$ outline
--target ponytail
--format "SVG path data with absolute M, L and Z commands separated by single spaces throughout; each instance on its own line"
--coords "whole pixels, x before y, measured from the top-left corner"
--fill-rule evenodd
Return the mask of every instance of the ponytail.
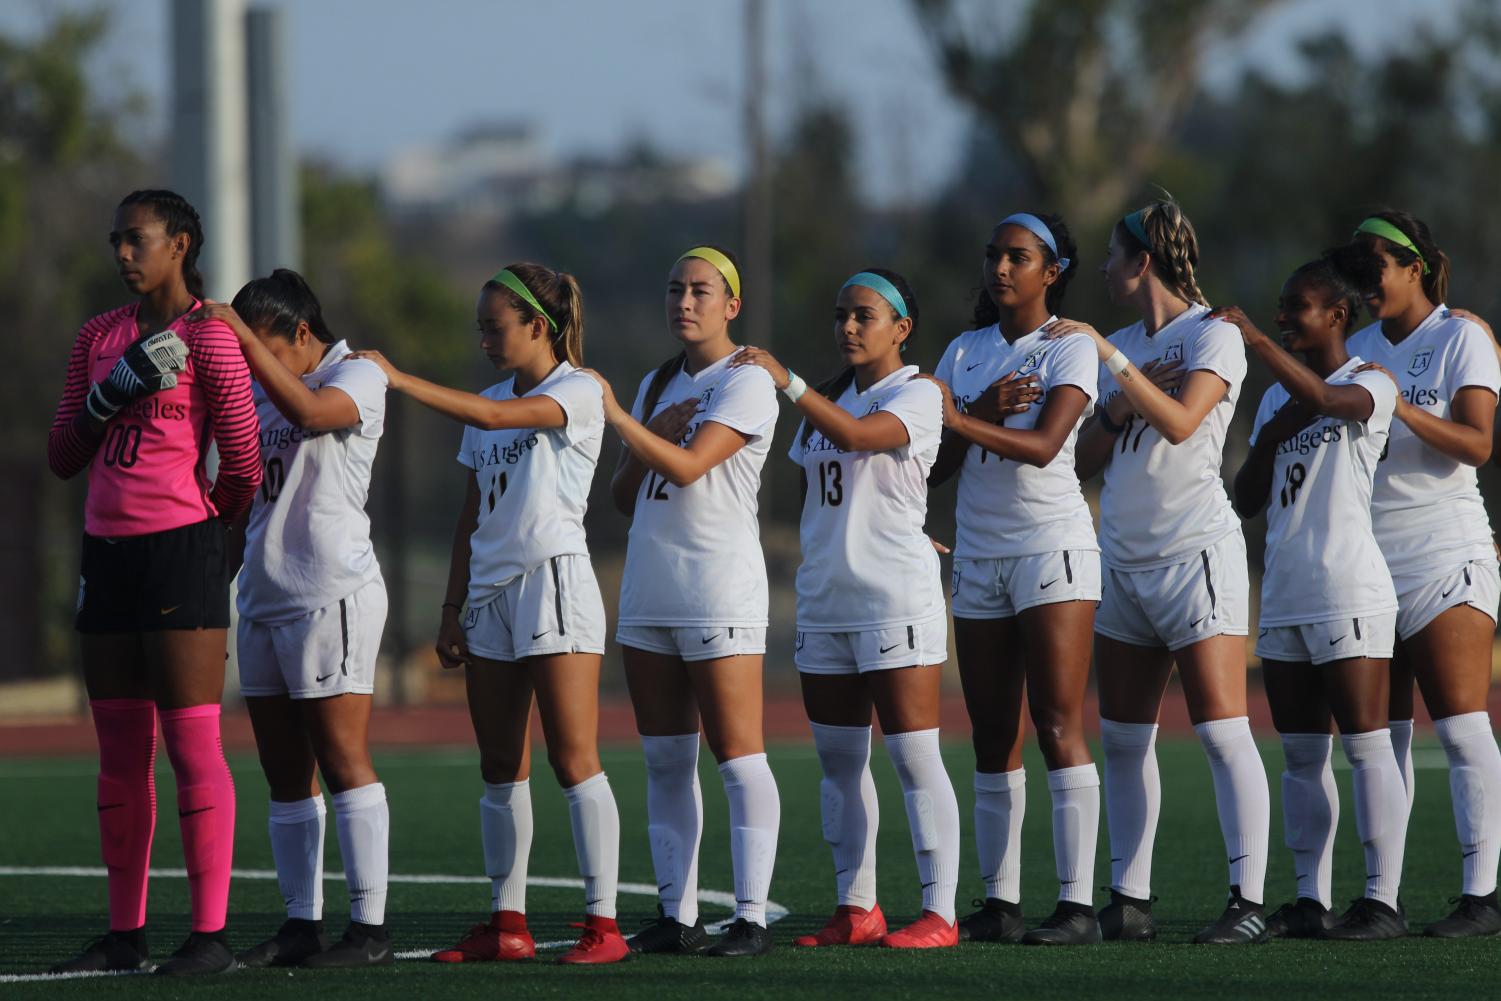
M 1115 239 L 1131 254 L 1146 253 L 1151 257 L 1152 271 L 1165 286 L 1183 301 L 1209 305 L 1197 283 L 1198 245 L 1194 227 L 1179 205 L 1171 199 L 1162 199 L 1134 212 L 1116 224 Z M 1129 222 L 1133 217 L 1142 230 L 1139 234 Z
M 643 399 L 642 410 L 640 419 L 644 423 L 650 420 L 661 396 L 670 382 L 685 365 L 687 360 L 686 351 L 683 351 L 665 361 L 654 371 Z
M 813 387 L 814 391 L 832 401 L 837 401 L 849 387 L 853 383 L 856 373 L 853 366 L 848 366 L 833 377 Z M 805 418 L 799 428 L 799 442 L 801 447 L 806 448 L 814 429 Z
M 170 238 L 185 233 L 189 238 L 189 245 L 180 266 L 186 288 L 196 299 L 202 300 L 205 295 L 204 281 L 196 265 L 203 243 L 201 220 L 195 208 L 182 196 L 173 191 L 162 189 L 140 189 L 130 193 L 119 203 L 120 207 L 139 204 L 150 206 Z
M 1371 217 L 1381 219 L 1394 226 L 1411 240 L 1418 252 L 1378 236 L 1357 234 L 1368 239 L 1378 240 L 1382 248 L 1404 269 L 1420 259 L 1427 265 L 1427 271 L 1422 278 L 1422 287 L 1430 302 L 1436 305 L 1446 302 L 1449 288 L 1450 272 L 1450 259 L 1437 245 L 1426 223 L 1408 212 L 1388 208 L 1371 213 Z
M 533 296 L 542 309 L 541 313 L 514 291 L 493 278 L 485 283 L 484 290 L 501 292 L 526 324 L 540 316 L 550 321 L 551 338 L 555 355 L 576 367 L 583 366 L 583 309 L 581 289 L 575 277 L 567 273 L 555 271 L 537 264 L 523 262 L 506 266 L 503 270 L 511 272 Z

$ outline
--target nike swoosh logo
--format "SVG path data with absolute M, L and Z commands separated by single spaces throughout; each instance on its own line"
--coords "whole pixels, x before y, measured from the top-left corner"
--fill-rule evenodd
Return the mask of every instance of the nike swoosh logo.
M 603 898 L 600 898 L 592 900 L 586 900 L 586 907 L 595 905 L 602 902 Z
M 985 362 L 981 361 L 970 365 L 966 367 L 966 371 L 971 371 L 976 368 L 981 366 Z
M 1060 881 L 1060 885 L 1070 885 L 1077 882 L 1079 880 L 1076 879 L 1072 880 Z
M 1258 634 L 1258 638 L 1264 637 L 1269 634 L 1269 629 L 1261 629 Z
M 706 638 L 702 638 L 701 641 L 702 644 L 707 644 L 718 638 L 720 634 L 716 633 Z
M 1229 863 L 1233 864 L 1242 860 L 1248 857 L 1248 853 L 1229 859 Z
M 1208 616 L 1200 616 L 1200 617 L 1190 621 L 1189 624 L 1189 628 L 1195 628 Z
M 333 677 L 337 672 L 332 672 L 315 678 L 315 683 L 321 683 L 329 678 Z
M 674 883 L 670 882 L 669 883 L 657 886 L 659 893 L 664 891 L 674 885 Z
M 1446 598 L 1460 585 L 1456 584 L 1455 586 L 1446 591 L 1441 594 L 1441 600 Z
M 847 866 L 846 868 L 842 869 L 836 870 L 836 876 L 841 875 L 850 870 Z
M 1117 863 L 1125 860 L 1122 858 L 1112 858 L 1111 861 L 1113 863 Z
M 1345 638 L 1345 634 L 1336 639 L 1331 639 L 1329 642 L 1330 647 L 1335 646 Z
M 1478 853 L 1478 848 L 1463 853 L 1462 857 L 1467 858 Z M 104 810 L 104 807 L 99 808 Z
M 179 604 L 165 608 L 161 608 L 159 614 L 165 616 L 183 607 Z
M 900 645 L 900 643 L 886 647 L 880 648 L 879 652 L 882 654 L 886 653 Z
M 535 640 L 545 635 L 551 631 L 550 628 L 549 630 L 545 630 L 539 633 L 534 633 L 531 638 Z
M 1040 585 L 1040 589 L 1046 589 L 1050 587 L 1058 581 L 1058 578 L 1055 578 L 1044 584 Z
M 926 889 L 932 886 L 936 885 L 937 880 L 921 884 L 921 889 Z
M 214 806 L 207 806 L 186 811 L 179 810 L 178 814 L 180 818 L 208 811 L 214 809 Z
M 110 804 L 103 804 L 97 805 L 97 812 L 103 812 L 108 810 L 122 807 L 127 804 L 121 803 L 112 803 Z

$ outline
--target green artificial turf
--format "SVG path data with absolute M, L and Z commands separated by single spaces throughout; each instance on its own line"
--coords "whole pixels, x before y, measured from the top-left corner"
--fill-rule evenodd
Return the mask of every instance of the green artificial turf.
M 1196 740 L 1164 737 L 1159 748 L 1165 803 L 1154 857 L 1158 943 L 1055 949 L 978 945 L 916 953 L 874 949 L 795 950 L 791 938 L 819 927 L 832 908 L 832 865 L 820 832 L 818 762 L 810 745 L 773 746 L 770 755 L 782 796 L 782 831 L 772 898 L 791 913 L 772 926 L 779 948 L 752 962 L 652 956 L 606 968 L 561 968 L 544 960 L 558 951 L 547 950 L 533 963 L 452 967 L 415 959 L 370 971 L 243 970 L 199 984 L 136 976 L 45 982 L 0 982 L 0 999 L 112 997 L 609 998 L 614 1001 L 680 996 L 740 998 L 847 997 L 1055 998 L 1292 997 L 1342 998 L 1495 996 L 1501 964 L 1501 940 L 1449 942 L 1416 938 L 1376 945 L 1281 941 L 1250 948 L 1192 947 L 1190 936 L 1223 908 L 1226 868 L 1207 765 Z M 476 804 L 481 788 L 472 754 L 448 750 L 376 755 L 392 808 L 392 873 L 471 876 L 482 873 Z M 0 759 L 0 867 L 99 866 L 91 759 Z M 105 928 L 105 882 L 97 876 L 0 875 L 0 977 L 39 973 Z M 1420 744 L 1417 802 L 1411 823 L 1403 897 L 1414 928 L 1448 912 L 1447 897 L 1457 893 L 1460 866 L 1441 752 Z M 489 910 L 487 885 L 398 883 L 391 888 L 387 923 L 399 951 L 449 946 Z M 901 796 L 888 760 L 878 746 L 872 765 L 881 797 L 880 900 L 893 926 L 917 916 L 919 893 Z M 1055 896 L 1048 794 L 1041 760 L 1029 752 L 1028 807 L 1024 831 L 1023 907 L 1030 923 L 1046 916 Z M 607 750 L 606 765 L 622 816 L 621 882 L 650 884 L 653 878 L 646 836 L 644 768 L 636 748 Z M 529 871 L 534 878 L 577 876 L 564 799 L 546 770 L 534 775 L 535 839 Z M 270 869 L 264 786 L 253 757 L 232 759 L 240 795 L 235 862 L 240 869 Z M 704 890 L 731 891 L 725 796 L 706 750 L 701 767 L 705 812 L 700 884 Z M 273 932 L 283 917 L 275 881 L 238 879 L 232 890 L 229 931 L 237 949 Z M 153 880 L 148 930 L 155 957 L 165 957 L 187 932 L 187 883 L 180 877 Z M 959 911 L 980 894 L 970 817 L 972 758 L 963 744 L 950 744 L 945 755 L 958 796 L 963 834 Z M 528 919 L 539 942 L 570 939 L 583 902 L 577 889 L 532 886 Z M 1347 769 L 1339 771 L 1343 800 L 1335 869 L 1337 907 L 1362 892 L 1364 865 L 1354 828 Z M 1279 748 L 1262 744 L 1274 794 L 1268 904 L 1273 907 L 1292 896 L 1291 857 L 1281 843 Z M 181 867 L 172 779 L 164 764 L 158 774 L 160 813 L 153 860 L 158 867 Z M 627 934 L 655 912 L 653 896 L 625 892 L 620 899 L 620 923 Z M 337 937 L 348 912 L 343 883 L 331 880 L 325 889 L 328 930 Z M 1096 885 L 1110 882 L 1103 808 Z M 326 869 L 341 873 L 331 815 Z M 706 903 L 702 913 L 711 922 L 729 915 L 725 907 Z

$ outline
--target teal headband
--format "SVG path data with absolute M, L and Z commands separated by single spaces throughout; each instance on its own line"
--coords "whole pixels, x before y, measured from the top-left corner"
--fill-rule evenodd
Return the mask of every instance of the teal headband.
M 1122 222 L 1128 230 L 1142 245 L 1150 250 L 1152 244 L 1146 233 L 1142 218 L 1142 209 L 1124 215 Z
M 517 295 L 531 307 L 534 311 L 547 320 L 555 335 L 560 329 L 556 321 L 551 317 L 517 275 L 507 268 L 503 268 L 492 276 L 490 281 L 502 285 Z
M 1060 257 L 1055 238 L 1050 229 L 1042 219 L 1030 213 L 1015 213 L 1002 220 L 999 225 L 1016 225 L 1026 229 L 1044 243 L 1053 254 L 1061 270 L 1067 270 L 1070 264 L 1070 258 Z
M 877 292 L 894 308 L 900 318 L 907 318 L 909 313 L 904 297 L 890 281 L 879 275 L 864 271 L 856 274 L 846 281 L 841 290 L 853 286 L 862 286 Z
M 1373 216 L 1363 220 L 1355 230 L 1355 236 L 1363 233 L 1380 237 L 1413 253 L 1422 265 L 1422 273 L 1426 275 L 1430 274 L 1429 264 L 1410 238 L 1396 226 L 1384 219 Z

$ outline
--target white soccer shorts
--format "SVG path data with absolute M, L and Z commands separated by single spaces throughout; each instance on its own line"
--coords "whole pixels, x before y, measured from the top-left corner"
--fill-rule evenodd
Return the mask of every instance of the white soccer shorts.
M 1347 617 L 1323 622 L 1263 628 L 1258 633 L 1255 652 L 1261 659 L 1295 663 L 1310 663 L 1317 665 L 1353 658 L 1390 659 L 1394 648 L 1396 612 L 1369 616 Z
M 795 644 L 795 664 L 800 673 L 842 675 L 916 666 L 928 666 L 947 662 L 948 616 L 940 615 L 921 622 L 865 631 L 841 632 L 798 631 Z
M 490 660 L 512 662 L 529 657 L 571 653 L 604 653 L 606 622 L 601 594 L 588 556 L 574 554 L 554 557 L 499 588 L 493 600 L 467 608 L 462 619 L 467 648 L 475 656 Z
M 1101 602 L 1095 618 L 1095 631 L 1107 637 L 1138 646 L 1177 650 L 1217 635 L 1246 636 L 1249 629 L 1249 580 L 1244 539 L 1238 530 L 1180 563 L 1156 569 L 1133 571 L 1105 568 Z
M 1052 603 L 1081 600 L 1098 602 L 1101 597 L 1101 568 L 1099 552 L 1090 550 L 1062 550 L 1048 553 L 999 559 L 955 559 L 951 576 L 952 614 L 958 619 L 994 619 L 1011 618 L 1031 607 Z
M 242 695 L 249 697 L 288 695 L 294 699 L 322 698 L 339 694 L 372 694 L 376 661 L 387 613 L 387 595 L 383 579 L 377 578 L 342 600 L 297 619 L 269 624 L 241 617 L 237 627 L 237 653 Z
M 1483 559 L 1468 560 L 1447 571 L 1441 571 L 1435 575 L 1414 575 L 1394 578 L 1399 606 L 1396 622 L 1397 635 L 1405 640 L 1422 631 L 1442 612 L 1460 605 L 1470 605 L 1496 621 L 1501 600 L 1501 575 L 1496 559 Z
M 764 655 L 766 648 L 766 627 L 704 625 L 687 627 L 635 626 L 617 626 L 616 642 L 622 646 L 679 658 L 686 662 L 704 661 L 742 655 Z

